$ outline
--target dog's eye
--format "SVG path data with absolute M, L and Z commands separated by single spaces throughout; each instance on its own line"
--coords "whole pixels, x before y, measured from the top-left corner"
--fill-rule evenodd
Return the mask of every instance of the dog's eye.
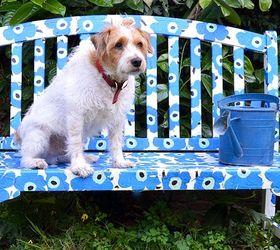
M 141 48 L 143 47 L 143 43 L 142 42 L 138 42 L 137 45 L 140 49 Z
M 118 49 L 122 49 L 123 48 L 123 44 L 121 42 L 117 42 L 115 45 L 115 48 Z

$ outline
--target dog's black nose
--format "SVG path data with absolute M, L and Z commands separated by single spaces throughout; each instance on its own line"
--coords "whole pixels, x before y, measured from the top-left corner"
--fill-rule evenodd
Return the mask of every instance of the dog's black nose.
M 137 57 L 137 58 L 132 59 L 131 62 L 131 63 L 134 67 L 139 68 L 141 66 L 142 60 L 141 59 Z

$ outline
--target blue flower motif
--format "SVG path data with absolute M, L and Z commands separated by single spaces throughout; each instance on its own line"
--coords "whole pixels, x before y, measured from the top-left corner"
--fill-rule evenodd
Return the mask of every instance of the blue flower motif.
M 197 27 L 197 32 L 202 35 L 204 35 L 203 39 L 213 41 L 217 40 L 222 41 L 226 38 L 228 34 L 228 29 L 227 31 L 226 27 L 220 25 L 209 23 L 198 23 L 196 29 Z
M 147 123 L 149 126 L 150 131 L 153 133 L 157 132 L 157 110 L 149 106 L 147 108 Z
M 10 187 L 14 185 L 15 177 L 15 173 L 11 171 L 6 171 L 1 173 L 0 174 L 0 189 L 4 189 Z
M 272 182 L 271 184 L 271 188 L 277 190 L 277 192 L 280 192 L 280 186 L 279 182 L 280 178 L 280 172 L 278 171 L 274 171 L 276 170 L 272 168 L 270 169 L 265 172 L 265 176 L 268 180 Z
M 81 33 L 93 33 L 95 24 L 94 23 L 89 17 L 83 16 L 78 20 L 78 31 Z
M 130 150 L 134 149 L 135 150 L 139 149 L 140 150 L 147 149 L 149 147 L 149 143 L 147 139 L 148 138 L 140 138 L 130 137 L 126 137 L 125 142 L 125 150 Z
M 218 171 L 208 170 L 210 171 L 203 171 L 196 179 L 195 185 L 194 186 L 196 190 L 211 190 L 220 189 L 220 185 L 224 180 L 224 178 L 222 172 Z
M 185 190 L 187 185 L 188 184 L 190 180 L 190 176 L 188 172 L 181 172 L 177 171 L 175 172 L 171 170 L 172 171 L 168 171 L 167 175 L 163 177 L 162 184 L 163 182 L 163 189 L 166 190 Z
M 78 177 L 71 180 L 71 187 L 75 190 L 112 190 L 113 188 L 111 173 L 111 172 L 107 170 L 97 169 L 99 170 L 94 170 L 94 171 L 93 175 L 86 177 L 88 178 L 83 179 Z
M 236 34 L 236 37 L 238 41 L 241 45 L 243 45 L 248 48 L 257 48 L 255 49 L 261 48 L 265 45 L 264 36 L 256 34 L 257 33 L 247 32 L 240 32 Z
M 184 139 L 174 138 L 154 138 L 153 140 L 153 144 L 158 147 L 162 149 L 173 150 L 183 149 L 186 148 L 186 141 Z
M 189 27 L 189 23 L 185 20 L 183 20 L 177 19 L 173 21 L 170 18 L 170 21 L 163 24 L 161 21 L 153 23 L 150 27 L 153 30 L 157 31 L 157 33 L 161 33 L 163 34 L 170 33 L 176 35 L 180 35 L 182 32 L 183 31 Z M 155 19 L 157 19 L 156 16 Z
M 225 189 L 248 189 L 248 186 L 253 187 L 257 189 L 262 188 L 263 181 L 259 175 L 260 174 L 260 170 L 254 168 L 249 169 L 244 167 L 245 168 L 239 168 L 236 170 L 227 170 L 227 171 L 231 176 L 225 183 Z
M 70 28 L 71 24 L 71 22 L 72 18 L 62 18 L 58 19 L 50 19 L 45 21 L 45 25 L 49 28 L 53 30 L 53 33 L 55 36 L 69 34 L 71 30 Z
M 20 159 L 18 156 L 17 158 L 13 157 L 8 157 L 10 158 L 6 158 L 3 162 L 5 165 L 6 166 L 9 168 L 20 168 Z M 1 188 L 1 184 L 0 186 Z
M 190 138 L 189 142 L 189 146 L 194 148 L 195 149 L 206 149 L 210 146 L 210 142 L 209 139 L 205 138 L 201 138 L 197 137 L 198 138 Z
M 45 187 L 46 183 L 43 177 L 44 176 L 39 175 L 37 170 L 29 169 L 31 170 L 24 170 L 21 172 L 21 176 L 17 176 L 15 180 L 15 186 L 18 190 L 23 191 L 45 191 Z
M 14 172 L 10 171 L 7 171 L 0 173 L 0 202 L 19 196 L 20 192 L 18 191 L 16 191 L 12 193 L 10 193 L 6 190 L 4 189 L 8 188 L 13 187 L 15 182 L 15 176 L 16 176 Z
M 37 29 L 35 25 L 31 23 L 27 23 L 29 24 L 20 24 L 16 26 L 12 27 L 8 27 L 3 33 L 4 37 L 8 40 L 23 41 L 27 39 L 27 38 L 31 38 L 35 36 L 36 32 L 36 28 Z
M 139 169 L 134 169 L 132 170 L 128 169 L 121 172 L 119 176 L 119 186 L 122 188 L 132 188 L 132 190 L 137 191 L 141 191 L 145 189 L 150 190 L 156 190 L 157 186 L 161 183 L 159 179 L 156 171 L 151 171 L 153 170 L 146 171 L 145 169 L 137 168 Z
M 46 181 L 48 188 L 49 191 L 62 191 L 69 190 L 69 185 L 66 181 L 67 177 L 65 173 L 63 172 L 59 173 L 59 172 L 56 173 L 48 172 L 47 176 Z
M 5 190 L 0 189 L 0 202 L 6 201 L 6 200 L 10 199 L 9 193 Z

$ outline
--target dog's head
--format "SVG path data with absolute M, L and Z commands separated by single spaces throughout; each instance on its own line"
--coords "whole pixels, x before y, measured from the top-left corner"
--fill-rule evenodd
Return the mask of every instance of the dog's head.
M 130 19 L 124 19 L 117 22 L 108 27 L 103 31 L 91 37 L 91 39 L 97 51 L 97 55 L 103 66 L 110 74 L 115 75 L 121 75 L 125 78 L 129 75 L 137 75 L 145 70 L 146 66 L 146 57 L 148 53 L 152 53 L 152 47 L 150 41 L 150 35 L 146 32 L 137 28 L 133 27 L 134 22 Z

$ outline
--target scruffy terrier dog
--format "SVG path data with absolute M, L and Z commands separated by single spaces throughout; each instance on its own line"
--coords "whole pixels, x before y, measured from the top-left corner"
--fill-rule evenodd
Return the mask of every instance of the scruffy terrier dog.
M 70 57 L 69 61 L 62 71 L 58 73 L 52 82 L 46 89 L 43 95 L 35 101 L 28 111 L 15 135 L 15 141 L 20 144 L 22 157 L 21 166 L 27 168 L 45 169 L 48 165 L 63 162 L 70 162 L 70 169 L 73 173 L 85 178 L 94 172 L 90 164 L 98 159 L 83 154 L 83 147 L 87 138 L 98 134 L 103 129 L 107 129 L 110 143 L 110 150 L 113 167 L 133 167 L 132 163 L 124 158 L 122 150 L 123 132 L 126 116 L 134 100 L 135 85 L 134 81 L 136 76 L 145 70 L 147 53 L 152 52 L 149 34 L 133 26 L 134 22 L 130 19 L 115 20 L 103 31 L 93 36 L 87 41 L 82 41 Z

